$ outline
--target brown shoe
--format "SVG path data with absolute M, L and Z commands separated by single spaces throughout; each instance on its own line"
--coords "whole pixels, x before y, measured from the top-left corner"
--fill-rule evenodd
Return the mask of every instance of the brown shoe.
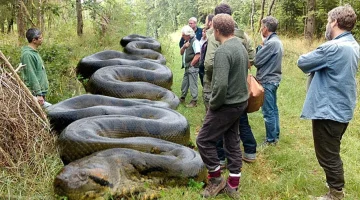
M 242 160 L 248 163 L 254 163 L 256 160 L 256 153 L 244 153 L 242 156 Z
M 255 159 L 248 158 L 246 157 L 242 157 L 242 160 L 248 163 L 253 163 L 257 160 Z
M 225 187 L 221 192 L 224 193 L 230 197 L 230 198 L 238 200 L 239 198 L 240 200 L 240 191 L 239 193 L 238 188 L 231 188 L 229 184 L 227 183 Z
M 191 100 L 191 101 L 186 107 L 190 108 L 195 107 L 197 107 L 197 101 Z
M 202 193 L 202 195 L 204 198 L 215 197 L 219 192 L 225 188 L 226 184 L 226 180 L 222 177 L 213 177 L 215 178 L 210 178 L 207 185 Z
M 317 197 L 316 200 L 340 200 L 344 198 L 344 194 L 343 190 L 340 190 L 340 191 L 333 188 L 329 188 L 329 192 L 326 194 L 320 197 Z

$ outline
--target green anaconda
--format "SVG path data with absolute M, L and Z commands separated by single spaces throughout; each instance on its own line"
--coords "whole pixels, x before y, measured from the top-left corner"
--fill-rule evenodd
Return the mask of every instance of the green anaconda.
M 145 99 L 120 99 L 118 98 L 100 95 L 86 94 L 77 96 L 60 102 L 48 108 L 48 117 L 50 118 L 50 122 L 52 126 L 52 129 L 59 133 L 65 129 L 69 124 L 77 120 L 88 117 L 102 115 L 123 114 L 127 114 L 123 111 L 128 111 L 137 106 L 141 106 L 143 105 L 159 107 L 170 108 L 170 105 L 164 102 L 158 101 L 153 101 Z M 181 122 L 184 124 L 184 121 Z
M 186 118 L 177 112 L 171 109 L 160 107 L 142 105 L 136 102 L 136 104 L 125 106 L 111 106 L 99 105 L 92 108 L 78 109 L 68 113 L 69 117 L 57 115 L 56 119 L 54 113 L 50 115 L 52 121 L 59 121 L 60 125 L 65 125 L 70 122 L 70 118 L 76 120 L 65 128 L 60 135 L 58 139 L 58 143 L 60 148 L 60 156 L 65 164 L 86 156 L 97 151 L 117 147 L 121 147 L 122 138 L 129 137 L 145 136 L 157 138 L 173 142 L 184 145 L 188 144 L 190 136 L 189 128 Z M 108 115 L 101 115 L 105 111 Z M 51 108 L 50 112 L 57 109 Z M 58 104 L 53 107 L 60 107 Z M 86 118 L 76 119 L 80 117 Z
M 130 56 L 119 52 L 111 51 L 103 51 L 87 57 L 83 58 L 77 66 L 77 73 L 84 79 L 89 79 L 85 87 L 86 91 L 95 94 L 99 94 L 121 98 L 132 98 L 147 99 L 157 101 L 163 101 L 169 103 L 174 110 L 179 104 L 179 98 L 170 90 L 172 83 L 172 73 L 170 69 L 164 65 L 148 60 L 141 59 L 137 60 L 133 57 L 129 57 L 132 59 L 125 59 Z M 132 44 L 131 41 L 128 45 Z
M 137 193 L 146 192 L 139 198 L 146 199 L 151 196 L 152 190 L 147 192 L 146 181 L 152 186 L 172 182 L 178 183 L 181 182 L 185 183 L 191 178 L 202 181 L 206 174 L 206 170 L 202 167 L 203 163 L 198 153 L 186 147 L 162 140 L 146 137 L 137 137 L 135 138 L 124 138 L 122 143 L 124 148 L 114 148 L 92 154 L 93 155 L 72 162 L 65 167 L 56 177 L 54 183 L 55 191 L 58 195 L 62 195 L 66 196 L 70 199 L 106 199 L 107 195 L 114 196 L 118 198 L 134 196 L 138 198 Z M 149 180 L 145 177 L 153 177 Z
M 185 117 L 170 108 L 176 108 L 179 103 L 179 98 L 169 90 L 172 83 L 172 72 L 165 66 L 158 63 L 164 62 L 162 57 L 146 55 L 153 52 L 141 51 L 140 55 L 130 55 L 114 51 L 103 51 L 84 58 L 80 61 L 77 67 L 78 75 L 88 80 L 87 87 L 88 92 L 107 95 L 83 95 L 66 100 L 50 107 L 48 113 L 51 123 L 56 131 L 61 132 L 58 142 L 61 157 L 65 165 L 56 177 L 54 184 L 55 193 L 61 196 L 65 196 L 69 199 L 107 199 L 108 197 L 126 199 L 130 197 L 149 199 L 155 197 L 146 190 L 151 189 L 145 185 L 155 186 L 173 181 L 178 184 L 191 178 L 201 181 L 206 178 L 205 167 L 198 153 L 190 148 L 183 146 L 189 142 L 189 126 Z M 121 43 L 132 48 L 147 48 L 152 46 L 154 52 L 158 52 L 161 48 L 157 41 L 151 38 L 135 35 L 124 37 Z M 139 99 L 120 99 L 114 97 L 129 98 L 141 98 Z M 102 92 L 108 89 L 112 92 Z M 144 41 L 150 43 L 145 45 Z

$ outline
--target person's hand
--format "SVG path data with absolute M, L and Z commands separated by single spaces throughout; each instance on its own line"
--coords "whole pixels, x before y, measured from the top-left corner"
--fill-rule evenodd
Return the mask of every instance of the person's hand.
M 45 103 L 43 96 L 36 96 L 36 97 L 38 101 L 38 102 L 41 106 L 44 105 L 44 101 Z
M 188 41 L 185 43 L 184 43 L 183 47 L 186 48 L 188 48 L 190 46 L 190 42 Z
M 263 46 L 264 44 L 265 39 L 266 41 L 266 37 L 261 34 L 263 33 L 260 33 L 260 35 L 262 40 L 263 41 L 259 44 Z

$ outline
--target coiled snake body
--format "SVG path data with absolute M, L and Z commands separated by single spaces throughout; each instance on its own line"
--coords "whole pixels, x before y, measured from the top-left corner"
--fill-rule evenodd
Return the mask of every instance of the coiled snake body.
M 159 56 L 160 46 L 154 39 L 137 35 L 130 35 L 121 40 L 121 44 L 126 44 L 126 49 L 139 48 L 141 50 L 125 50 L 141 54 L 141 58 L 119 52 L 111 51 L 100 52 L 84 58 L 80 62 L 76 71 L 84 78 L 89 78 L 86 88 L 89 92 L 102 95 L 83 95 L 69 99 L 49 107 L 48 115 L 55 131 L 62 131 L 58 139 L 61 158 L 66 165 L 56 177 L 54 183 L 55 193 L 61 196 L 66 196 L 70 199 L 106 199 L 110 196 L 124 198 L 132 196 L 138 198 L 151 199 L 155 197 L 149 188 L 144 186 L 145 182 L 151 185 L 155 185 L 173 180 L 177 183 L 193 178 L 201 181 L 205 179 L 205 167 L 198 153 L 185 146 L 189 141 L 190 134 L 188 123 L 184 116 L 173 110 L 179 103 L 179 99 L 169 90 L 172 83 L 172 75 L 170 69 L 158 63 L 164 63 L 163 55 Z M 152 47 L 152 51 L 143 51 L 145 47 Z M 139 99 L 120 99 L 114 97 L 129 98 L 141 98 Z M 148 59 L 158 59 L 154 62 Z M 159 102 L 150 100 L 160 100 Z

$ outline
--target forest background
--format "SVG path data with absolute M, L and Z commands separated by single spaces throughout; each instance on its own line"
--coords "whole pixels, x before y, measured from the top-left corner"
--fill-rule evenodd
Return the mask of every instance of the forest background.
M 179 30 L 186 24 L 189 18 L 194 16 L 198 18 L 198 25 L 202 28 L 206 15 L 213 13 L 215 6 L 222 2 L 228 3 L 232 8 L 233 16 L 240 28 L 245 30 L 252 38 L 255 46 L 261 41 L 258 32 L 260 26 L 259 21 L 263 16 L 274 15 L 279 21 L 278 33 L 283 41 L 285 49 L 283 64 L 283 80 L 278 92 L 282 137 L 281 143 L 276 147 L 264 150 L 258 149 L 258 161 L 253 165 L 244 164 L 241 190 L 244 199 L 308 199 L 309 195 L 322 193 L 326 191 L 322 169 L 318 166 L 313 150 L 310 122 L 299 119 L 305 92 L 306 76 L 295 66 L 298 56 L 315 48 L 324 41 L 323 37 L 327 20 L 327 12 L 336 6 L 348 3 L 352 5 L 358 16 L 358 21 L 353 33 L 356 39 L 360 40 L 360 0 L 229 0 L 225 1 L 213 0 L 186 0 L 180 1 L 166 0 L 9 0 L 0 0 L 0 50 L 8 57 L 11 64 L 16 67 L 19 63 L 21 46 L 26 45 L 25 32 L 29 27 L 37 27 L 43 31 L 44 41 L 39 51 L 46 65 L 50 86 L 50 90 L 47 97 L 49 102 L 54 103 L 85 93 L 83 87 L 75 73 L 76 65 L 82 57 L 104 50 L 123 50 L 118 41 L 123 37 L 130 34 L 139 34 L 154 37 L 160 41 L 169 68 L 174 72 L 173 90 L 178 96 L 180 92 L 180 84 L 183 72 L 180 68 L 180 58 L 178 44 L 181 34 Z M 55 149 L 47 154 L 46 159 L 36 161 L 36 169 L 25 163 L 19 163 L 10 167 L 1 165 L 0 184 L 0 199 L 14 198 L 19 199 L 45 199 L 54 198 L 51 183 L 56 173 L 61 169 L 62 165 Z M 348 199 L 360 199 L 360 178 L 358 166 L 360 162 L 359 149 L 360 114 L 358 106 L 354 118 L 349 127 L 342 144 L 342 153 L 346 174 Z M 191 182 L 189 187 L 171 188 L 162 193 L 163 199 L 199 199 L 198 194 L 201 184 Z M 202 102 L 192 111 L 180 105 L 178 111 L 184 115 L 190 123 L 193 143 L 204 115 Z M 248 116 L 258 143 L 264 139 L 264 128 L 261 112 L 257 112 Z M 224 195 L 218 199 L 227 199 Z

